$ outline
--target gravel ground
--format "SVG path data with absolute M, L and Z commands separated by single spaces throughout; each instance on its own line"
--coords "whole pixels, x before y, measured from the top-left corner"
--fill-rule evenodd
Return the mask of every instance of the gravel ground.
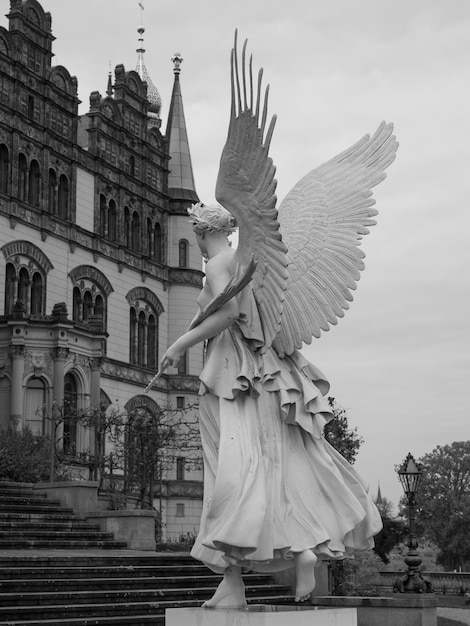
M 470 609 L 466 608 L 458 608 L 438 607 L 437 610 L 438 622 L 438 626 L 451 626 L 466 625 L 470 625 Z

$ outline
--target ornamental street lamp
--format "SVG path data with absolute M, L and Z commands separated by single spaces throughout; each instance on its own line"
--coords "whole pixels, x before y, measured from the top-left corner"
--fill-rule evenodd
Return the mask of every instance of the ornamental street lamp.
M 409 532 L 408 553 L 404 560 L 408 567 L 407 573 L 403 583 L 403 592 L 408 593 L 419 593 L 431 591 L 431 584 L 421 576 L 419 567 L 422 560 L 417 551 L 418 543 L 416 537 L 416 494 L 420 485 L 423 473 L 422 466 L 417 464 L 410 452 L 403 463 L 398 470 L 398 475 L 408 501 Z

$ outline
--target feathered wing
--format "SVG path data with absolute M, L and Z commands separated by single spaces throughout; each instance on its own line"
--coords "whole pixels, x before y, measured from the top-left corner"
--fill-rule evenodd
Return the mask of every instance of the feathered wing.
M 310 343 L 313 336 L 317 337 L 343 316 L 364 266 L 363 261 L 364 254 L 359 247 L 362 236 L 369 233 L 368 228 L 376 223 L 372 218 L 378 213 L 373 207 L 372 189 L 386 177 L 385 170 L 393 162 L 398 145 L 392 133 L 393 125 L 382 123 L 372 137 L 367 135 L 349 149 L 312 171 L 299 181 L 280 205 L 279 216 L 283 237 L 289 252 L 289 283 L 286 291 L 280 330 L 273 344 L 279 355 L 283 356 L 301 348 L 303 342 Z
M 275 122 L 273 117 L 266 132 L 268 87 L 262 96 L 262 69 L 258 75 L 256 91 L 253 84 L 252 58 L 246 64 L 246 41 L 243 47 L 240 69 L 237 48 L 237 33 L 235 33 L 235 43 L 231 57 L 231 114 L 227 139 L 222 153 L 216 187 L 216 200 L 236 217 L 239 227 L 239 241 L 236 254 L 241 273 L 253 257 L 256 268 L 253 275 L 253 288 L 263 326 L 265 344 L 263 350 L 268 348 L 279 331 L 284 295 L 287 283 L 287 251 L 281 237 L 276 206 L 276 194 L 275 168 L 268 153 Z

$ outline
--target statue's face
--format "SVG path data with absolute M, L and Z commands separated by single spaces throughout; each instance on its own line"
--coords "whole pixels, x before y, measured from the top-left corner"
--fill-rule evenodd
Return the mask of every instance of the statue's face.
M 196 240 L 201 252 L 202 256 L 206 258 L 207 256 L 206 235 L 207 233 L 204 232 L 200 233 L 196 232 L 195 234 L 196 236 Z

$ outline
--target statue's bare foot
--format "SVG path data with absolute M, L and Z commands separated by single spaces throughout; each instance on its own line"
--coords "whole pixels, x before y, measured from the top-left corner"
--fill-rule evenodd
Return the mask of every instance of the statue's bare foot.
M 241 580 L 234 580 L 231 578 L 224 577 L 212 598 L 205 602 L 202 606 L 204 608 L 243 608 L 247 606 L 245 595 L 245 588 L 243 582 Z
M 314 553 L 310 550 L 306 550 L 301 552 L 295 553 L 294 557 L 296 578 L 296 585 L 295 600 L 296 602 L 308 600 L 315 586 L 315 582 L 314 569 L 317 559 Z

